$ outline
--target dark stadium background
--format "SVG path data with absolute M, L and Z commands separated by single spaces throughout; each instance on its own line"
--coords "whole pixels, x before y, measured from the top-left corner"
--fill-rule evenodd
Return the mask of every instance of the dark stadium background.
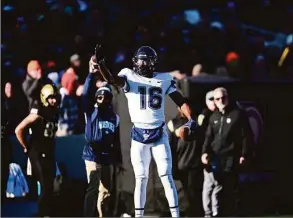
M 216 0 L 174 0 L 144 1 L 126 0 L 122 1 L 106 0 L 84 0 L 80 1 L 72 0 L 4 0 L 0 2 L 2 7 L 1 18 L 1 75 L 2 95 L 7 80 L 13 84 L 18 111 L 27 111 L 22 101 L 21 84 L 25 76 L 27 63 L 34 59 L 40 60 L 45 72 L 49 73 L 48 61 L 54 61 L 58 72 L 69 67 L 69 57 L 77 52 L 82 60 L 84 70 L 80 78 L 85 78 L 88 68 L 87 64 L 96 43 L 103 43 L 108 67 L 117 73 L 123 67 L 130 66 L 133 53 L 140 45 L 149 45 L 158 50 L 160 60 L 158 71 L 164 72 L 178 70 L 190 76 L 194 64 L 201 64 L 205 73 L 213 75 L 219 66 L 228 65 L 225 61 L 227 52 L 234 51 L 240 55 L 239 74 L 236 82 L 223 83 L 213 79 L 206 84 L 190 78 L 179 81 L 183 93 L 190 98 L 195 111 L 199 112 L 203 108 L 205 92 L 219 85 L 225 85 L 234 98 L 241 101 L 252 101 L 260 112 L 264 121 L 264 137 L 262 142 L 256 149 L 256 157 L 251 167 L 242 173 L 244 179 L 248 174 L 251 181 L 242 182 L 242 200 L 238 214 L 248 216 L 273 216 L 293 214 L 292 205 L 292 139 L 291 132 L 293 120 L 291 103 L 293 90 L 292 79 L 289 75 L 292 70 L 292 51 L 281 67 L 276 67 L 286 43 L 280 45 L 281 49 L 275 52 L 265 47 L 266 42 L 273 42 L 279 32 L 285 36 L 293 33 L 293 2 L 286 0 L 236 0 L 232 1 Z M 58 139 L 57 147 L 57 161 L 64 163 L 68 175 L 63 193 L 56 199 L 56 216 L 82 216 L 83 196 L 86 185 L 85 176 L 81 158 L 81 150 L 84 142 L 81 134 Z M 120 185 L 122 201 L 127 202 L 127 213 L 132 211 L 134 180 L 129 158 L 129 132 L 131 125 L 124 96 L 120 93 L 115 95 L 114 105 L 121 117 L 122 127 L 121 137 L 123 148 L 125 164 L 127 171 Z M 153 213 L 168 212 L 168 207 L 158 178 L 152 164 L 151 176 L 148 189 L 147 212 Z M 36 195 L 32 188 L 32 195 L 22 199 L 10 199 L 2 203 L 2 216 L 32 216 L 35 209 Z M 253 81 L 251 74 L 255 57 L 260 52 L 265 53 L 266 69 L 272 76 L 269 81 Z M 197 9 L 201 16 L 201 22 L 195 25 L 188 24 L 184 19 L 184 10 Z M 13 162 L 20 164 L 24 170 L 27 162 L 18 144 L 14 143 L 14 155 Z M 225 35 L 215 35 L 208 24 L 215 21 L 221 22 L 225 30 Z M 172 118 L 177 110 L 168 98 L 166 109 L 167 119 Z M 183 213 L 186 203 L 178 183 L 181 208 Z M 188 41 L 183 33 L 189 30 Z M 123 56 L 123 60 L 119 61 L 119 53 Z M 97 17 L 96 22 L 91 22 L 93 17 Z M 10 132 L 15 143 L 14 132 Z M 15 125 L 21 120 L 14 120 Z

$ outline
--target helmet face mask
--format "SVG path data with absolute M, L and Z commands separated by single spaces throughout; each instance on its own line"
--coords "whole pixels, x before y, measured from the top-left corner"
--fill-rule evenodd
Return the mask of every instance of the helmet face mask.
M 132 60 L 133 62 L 133 68 L 135 72 L 142 76 L 147 77 L 152 77 L 155 67 L 157 63 L 158 58 L 156 53 L 154 49 L 148 46 L 143 46 L 139 48 L 135 54 Z

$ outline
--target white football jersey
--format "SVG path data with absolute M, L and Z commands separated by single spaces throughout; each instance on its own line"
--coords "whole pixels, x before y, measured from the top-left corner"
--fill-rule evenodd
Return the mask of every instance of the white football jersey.
M 176 83 L 173 78 L 169 73 L 154 73 L 154 76 L 151 78 L 141 76 L 130 69 L 124 68 L 119 72 L 118 76 L 126 78 L 126 83 L 123 88 L 128 101 L 128 106 L 131 119 L 132 123 L 137 127 L 142 128 L 155 128 L 160 126 L 165 120 L 165 96 L 177 90 L 176 87 Z

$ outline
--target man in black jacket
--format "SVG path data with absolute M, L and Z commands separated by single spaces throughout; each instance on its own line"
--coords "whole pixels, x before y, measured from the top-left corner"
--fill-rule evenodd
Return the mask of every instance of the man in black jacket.
M 51 80 L 44 76 L 43 73 L 40 63 L 36 60 L 33 60 L 28 63 L 27 70 L 27 75 L 25 79 L 22 84 L 22 88 L 25 95 L 27 99 L 29 107 L 28 110 L 30 111 L 32 107 L 40 104 L 40 100 L 39 95 L 40 91 L 45 84 L 53 84 Z
M 214 90 L 214 100 L 217 107 L 217 110 L 211 115 L 202 152 L 202 161 L 206 166 L 205 179 L 209 177 L 208 183 L 212 184 L 215 187 L 214 190 L 205 190 L 208 191 L 212 191 L 214 200 L 218 202 L 215 206 L 216 211 L 214 211 L 213 216 L 222 216 L 231 215 L 234 209 L 233 196 L 237 183 L 237 169 L 239 165 L 243 164 L 247 157 L 249 144 L 252 143 L 252 134 L 248 119 L 244 111 L 238 108 L 236 104 L 229 102 L 227 90 L 224 88 L 218 88 Z M 206 214 L 207 217 L 212 215 L 212 214 Z M 203 199 L 204 204 L 207 199 Z

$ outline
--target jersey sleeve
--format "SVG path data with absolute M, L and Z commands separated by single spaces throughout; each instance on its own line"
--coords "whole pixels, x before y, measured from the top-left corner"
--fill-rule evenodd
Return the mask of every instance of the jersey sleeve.
M 40 106 L 36 103 L 34 103 L 30 111 L 30 114 L 34 114 L 39 115 L 40 113 Z
M 125 83 L 123 87 L 121 88 L 125 91 L 123 92 L 129 92 L 130 88 L 129 81 L 130 74 L 132 73 L 130 69 L 126 68 L 122 69 L 118 74 L 118 76 L 125 79 Z
M 166 90 L 166 94 L 168 95 L 176 91 L 177 91 L 177 87 L 175 79 L 169 74 L 168 76 L 167 83 L 168 85 Z

